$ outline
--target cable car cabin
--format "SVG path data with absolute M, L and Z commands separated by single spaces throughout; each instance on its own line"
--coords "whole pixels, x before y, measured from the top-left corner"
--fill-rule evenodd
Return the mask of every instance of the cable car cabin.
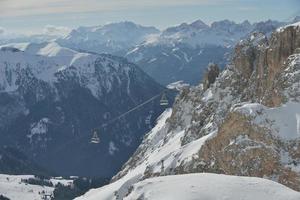
M 163 106 L 168 106 L 169 104 L 169 102 L 167 98 L 165 93 L 163 93 L 160 101 L 160 105 Z
M 145 120 L 145 124 L 150 125 L 151 123 L 151 116 L 147 116 Z
M 100 143 L 100 139 L 97 133 L 97 131 L 95 131 L 94 130 L 93 135 L 91 139 L 90 143 L 95 144 L 99 144 Z

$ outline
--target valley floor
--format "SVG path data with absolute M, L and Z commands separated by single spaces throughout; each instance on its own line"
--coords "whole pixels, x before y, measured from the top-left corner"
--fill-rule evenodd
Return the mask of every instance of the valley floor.
M 10 199 L 11 200 L 39 200 L 43 199 L 44 195 L 52 195 L 56 184 L 60 183 L 64 185 L 72 184 L 72 180 L 54 179 L 50 179 L 51 183 L 55 186 L 51 187 L 44 186 L 38 185 L 34 185 L 26 183 L 21 180 L 27 180 L 35 177 L 32 175 L 12 175 L 0 174 L 0 195 L 2 195 Z

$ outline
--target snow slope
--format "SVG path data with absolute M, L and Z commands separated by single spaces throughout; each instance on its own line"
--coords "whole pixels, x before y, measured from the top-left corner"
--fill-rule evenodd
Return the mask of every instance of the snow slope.
M 254 200 L 264 200 L 268 199 L 277 200 L 298 200 L 300 197 L 300 193 L 292 190 L 280 184 L 265 179 L 249 177 L 243 177 L 215 174 L 200 173 L 198 174 L 192 174 L 169 176 L 165 176 L 147 179 L 133 185 L 131 192 L 123 198 L 121 196 L 119 199 L 129 200 L 134 200 L 138 199 L 145 200 L 221 200 Z M 117 199 L 119 198 L 113 198 L 107 197 L 101 193 L 97 194 L 96 189 L 77 199 L 86 200 L 84 199 L 94 200 L 99 199 L 104 200 L 113 199 Z
M 295 200 L 300 198 L 300 193 L 294 191 L 280 184 L 267 180 L 259 178 L 241 177 L 224 175 L 210 174 L 203 173 L 205 174 L 193 174 L 159 177 L 157 178 L 147 179 L 134 185 L 133 190 L 124 200 L 133 200 L 137 199 L 152 200 L 157 200 L 161 199 L 166 200 L 183 200 L 181 199 L 190 200 L 233 200 L 264 200 L 268 199 L 277 200 Z
M 34 178 L 34 176 L 32 175 L 10 175 L 0 174 L 0 195 L 3 195 L 7 197 L 12 200 L 41 200 L 43 195 L 42 194 L 42 193 L 47 194 L 52 194 L 54 190 L 54 187 L 49 187 L 37 185 L 33 185 L 22 182 L 21 180 L 24 179 Z M 60 180 L 53 178 L 52 177 L 51 182 L 55 185 L 59 183 L 66 185 L 70 184 L 73 182 L 70 180 L 66 180 L 62 179 Z

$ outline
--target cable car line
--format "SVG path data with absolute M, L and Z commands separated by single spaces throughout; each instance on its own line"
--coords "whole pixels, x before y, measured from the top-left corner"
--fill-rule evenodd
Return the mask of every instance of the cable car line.
M 106 126 L 111 123 L 121 118 L 134 111 L 138 109 L 152 101 L 157 98 L 161 95 L 161 93 L 159 94 L 154 96 L 140 104 L 124 113 L 105 123 L 102 125 L 100 126 L 102 127 Z
M 157 98 L 161 95 L 161 93 L 159 94 L 154 96 L 140 104 L 131 109 L 124 113 L 103 124 L 99 127 L 98 128 L 94 128 L 94 132 L 92 137 L 90 143 L 95 144 L 96 144 L 100 143 L 100 139 L 96 130 L 100 128 L 102 128 L 114 122 L 115 121 L 120 119 L 130 113 L 138 109 L 152 101 Z
M 168 101 L 166 97 L 165 90 L 145 101 L 131 109 L 112 119 L 105 123 L 104 123 L 100 126 L 93 129 L 93 135 L 89 143 L 96 144 L 100 143 L 100 139 L 96 130 L 100 128 L 100 129 L 114 122 L 119 119 L 136 110 L 151 102 L 157 98 L 161 96 L 162 96 L 162 98 L 160 101 L 160 105 L 162 106 L 166 106 L 168 105 Z M 62 148 L 58 148 L 54 153 L 56 153 L 63 149 L 69 145 L 82 138 L 87 137 L 89 136 L 87 135 L 83 135 L 71 140 L 63 145 L 62 144 Z M 165 103 L 162 103 L 162 99 L 164 102 Z

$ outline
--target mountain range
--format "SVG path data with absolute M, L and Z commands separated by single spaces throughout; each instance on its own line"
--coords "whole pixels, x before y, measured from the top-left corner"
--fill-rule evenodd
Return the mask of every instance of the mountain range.
M 164 30 L 159 30 L 154 27 L 142 26 L 129 21 L 108 24 L 101 26 L 80 27 L 73 30 L 65 37 L 53 35 L 35 35 L 28 37 L 11 38 L 10 40 L 0 40 L 0 44 L 15 43 L 41 43 L 49 41 L 56 41 L 59 45 L 73 49 L 80 52 L 108 53 L 124 57 L 141 67 L 144 71 L 159 83 L 165 85 L 178 81 L 183 81 L 193 85 L 197 85 L 203 76 L 203 72 L 208 64 L 213 61 L 222 68 L 229 62 L 235 44 L 253 32 L 262 32 L 268 35 L 274 30 L 287 23 L 271 20 L 254 23 L 251 23 L 247 20 L 241 23 L 237 23 L 227 20 L 217 21 L 207 25 L 202 20 L 198 20 L 191 23 L 183 23 L 177 26 L 169 27 Z M 293 21 L 298 21 L 296 17 Z

